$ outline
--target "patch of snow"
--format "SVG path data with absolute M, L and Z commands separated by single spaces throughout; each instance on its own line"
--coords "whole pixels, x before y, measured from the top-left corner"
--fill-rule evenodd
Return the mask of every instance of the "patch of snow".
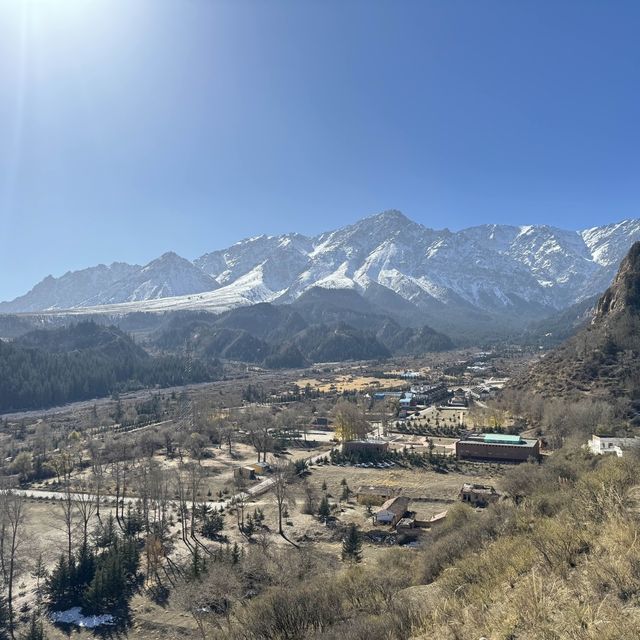
M 92 629 L 106 625 L 115 625 L 115 620 L 114 616 L 110 614 L 94 615 L 83 615 L 81 607 L 74 607 L 64 611 L 50 613 L 50 619 L 55 623 L 68 624 L 84 628 Z

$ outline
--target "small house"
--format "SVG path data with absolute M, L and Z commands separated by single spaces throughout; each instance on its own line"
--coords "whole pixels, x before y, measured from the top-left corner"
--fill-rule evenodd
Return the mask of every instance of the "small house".
M 611 435 L 596 435 L 594 434 L 588 442 L 588 447 L 591 452 L 597 455 L 612 454 L 622 458 L 624 451 L 640 446 L 640 438 L 618 437 Z
M 453 396 L 449 401 L 449 405 L 455 407 L 466 407 L 468 404 L 467 398 L 465 392 L 460 388 L 455 390 Z
M 387 452 L 389 447 L 387 442 L 364 440 L 355 440 L 342 443 L 342 453 L 346 455 L 351 454 L 368 454 L 372 456 L 378 456 Z
M 377 440 L 355 440 L 351 441 L 347 441 L 342 444 L 341 450 L 342 454 L 351 458 L 355 462 L 368 462 L 377 461 L 383 459 L 389 450 L 389 446 L 388 442 Z
M 326 417 L 314 417 L 313 421 L 309 424 L 311 429 L 322 430 L 329 430 L 330 426 L 330 420 Z
M 492 503 L 496 502 L 500 497 L 493 486 L 468 483 L 464 483 L 459 493 L 458 497 L 461 501 L 476 507 L 485 507 Z
M 375 516 L 375 524 L 387 524 L 393 526 L 404 517 L 407 511 L 409 500 L 407 497 L 397 496 L 386 501 L 376 513 Z

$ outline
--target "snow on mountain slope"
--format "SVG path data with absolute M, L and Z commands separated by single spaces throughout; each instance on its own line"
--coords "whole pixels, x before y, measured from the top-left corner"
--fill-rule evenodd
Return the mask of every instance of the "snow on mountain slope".
M 41 310 L 64 309 L 88 306 L 97 293 L 107 290 L 115 283 L 133 275 L 140 270 L 140 266 L 121 263 L 114 263 L 109 266 L 101 265 L 74 272 L 68 272 L 56 279 L 50 275 L 36 285 L 26 294 L 10 302 L 0 302 L 0 313 L 32 312 Z
M 588 248 L 594 261 L 598 264 L 605 267 L 612 267 L 616 270 L 632 243 L 640 239 L 640 220 L 632 219 L 609 225 L 587 229 L 579 233 Z
M 195 260 L 193 264 L 212 277 L 221 285 L 226 285 L 245 275 L 261 264 L 266 263 L 264 273 L 271 287 L 279 289 L 289 286 L 291 282 L 304 268 L 308 260 L 308 255 L 312 248 L 312 240 L 299 234 L 289 234 L 281 236 L 259 236 L 239 242 L 226 249 L 206 254 Z
M 365 294 L 369 288 L 383 286 L 425 311 L 441 313 L 443 309 L 469 314 L 476 310 L 523 319 L 566 307 L 607 287 L 619 263 L 633 241 L 640 238 L 640 219 L 574 232 L 547 226 L 482 225 L 456 232 L 430 229 L 395 211 L 388 211 L 312 238 L 295 233 L 278 236 L 258 236 L 197 258 L 193 263 L 169 253 L 143 267 L 124 265 L 101 266 L 44 280 L 25 296 L 0 305 L 0 312 L 32 311 L 69 308 L 114 309 L 119 311 L 200 308 L 216 310 L 268 301 L 290 302 L 314 286 L 353 289 Z
M 213 290 L 219 287 L 218 283 L 187 260 L 170 251 L 143 267 L 117 263 L 108 267 L 100 266 L 76 272 L 70 272 L 58 279 L 50 276 L 37 285 L 28 294 L 9 303 L 0 303 L 0 312 L 4 313 L 92 307 L 103 305 L 161 299 Z
M 216 281 L 196 267 L 192 263 L 172 252 L 167 252 L 138 271 L 114 283 L 107 290 L 99 292 L 87 301 L 86 306 L 132 302 L 171 297 L 210 291 L 219 287 Z

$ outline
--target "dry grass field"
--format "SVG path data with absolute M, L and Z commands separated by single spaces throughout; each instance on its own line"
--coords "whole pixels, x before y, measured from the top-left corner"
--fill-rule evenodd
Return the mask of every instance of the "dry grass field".
M 323 393 L 337 392 L 337 393 L 361 391 L 368 391 L 373 392 L 378 389 L 401 389 L 410 387 L 410 382 L 404 379 L 395 378 L 383 379 L 367 376 L 338 375 L 338 376 L 319 380 L 315 378 L 300 378 L 296 383 L 299 387 L 303 388 L 307 385 Z

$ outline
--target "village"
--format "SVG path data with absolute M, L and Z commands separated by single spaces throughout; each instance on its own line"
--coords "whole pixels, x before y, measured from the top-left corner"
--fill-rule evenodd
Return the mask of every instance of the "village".
M 136 532 L 150 567 L 146 580 L 146 593 L 162 593 L 173 581 L 162 573 L 187 570 L 200 558 L 223 553 L 245 555 L 258 545 L 284 549 L 310 546 L 334 563 L 344 558 L 344 540 L 349 531 L 357 531 L 359 561 L 372 564 L 391 546 L 411 552 L 432 543 L 441 528 L 453 527 L 460 509 L 471 510 L 477 518 L 504 498 L 503 477 L 515 465 L 538 465 L 552 453 L 533 429 L 524 430 L 496 401 L 508 377 L 502 368 L 491 363 L 491 354 L 465 354 L 466 358 L 429 367 L 390 368 L 381 372 L 359 365 L 328 367 L 272 383 L 271 391 L 255 374 L 239 393 L 237 381 L 139 397 L 113 399 L 109 404 L 86 405 L 50 415 L 6 416 L 0 442 L 3 447 L 2 487 L 28 503 L 24 539 L 34 540 L 31 558 L 25 564 L 41 563 L 43 576 L 54 570 L 59 557 L 111 519 L 119 530 Z M 43 592 L 34 572 L 23 574 L 15 601 L 25 621 Z M 621 455 L 637 441 L 595 434 L 587 445 L 591 452 Z M 159 614 L 166 623 L 167 613 L 138 592 L 131 601 L 141 625 L 150 625 Z M 58 626 L 90 626 L 92 619 L 62 611 Z M 180 619 L 175 628 L 185 630 L 191 623 Z

